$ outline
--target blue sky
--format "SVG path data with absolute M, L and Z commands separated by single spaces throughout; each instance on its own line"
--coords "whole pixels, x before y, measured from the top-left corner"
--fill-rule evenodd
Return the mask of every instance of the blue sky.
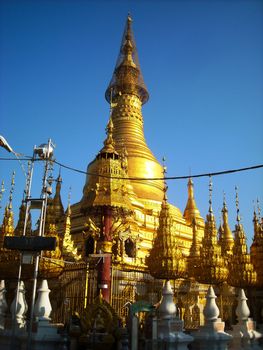
M 84 170 L 100 149 L 105 136 L 105 128 L 109 115 L 109 106 L 104 97 L 105 90 L 110 80 L 117 58 L 127 13 L 131 12 L 133 19 L 133 29 L 144 79 L 151 97 L 143 109 L 146 141 L 159 161 L 165 156 L 168 169 L 168 176 L 175 176 L 210 172 L 263 164 L 263 1 L 163 1 L 159 0 L 137 1 L 23 1 L 1 0 L 0 5 L 0 132 L 17 152 L 32 155 L 33 146 L 41 144 L 51 138 L 56 143 L 55 156 L 59 162 Z M 235 184 L 239 187 L 241 217 L 250 243 L 253 232 L 252 218 L 253 212 L 253 202 L 258 196 L 262 208 L 263 194 L 262 169 L 214 177 L 213 206 L 218 225 L 225 190 L 231 228 L 235 225 Z M 2 204 L 7 202 L 11 172 L 14 168 L 17 172 L 14 199 L 16 212 L 21 199 L 24 185 L 24 178 L 18 162 L 0 161 L 1 177 L 7 185 Z M 63 201 L 66 206 L 68 189 L 72 186 L 72 203 L 80 200 L 86 176 L 63 169 Z M 187 181 L 169 181 L 168 199 L 183 211 L 187 200 Z M 195 190 L 196 202 L 204 218 L 208 209 L 208 178 L 195 179 Z M 37 164 L 34 178 L 33 191 L 35 196 L 39 195 L 42 170 Z M 0 148 L 0 157 L 9 157 L 8 153 Z M 53 174 L 57 176 L 59 170 L 56 166 Z M 0 213 L 2 221 L 3 207 Z

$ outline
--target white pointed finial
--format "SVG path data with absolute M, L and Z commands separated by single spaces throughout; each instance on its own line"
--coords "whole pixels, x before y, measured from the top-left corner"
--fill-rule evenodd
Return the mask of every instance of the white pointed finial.
M 239 322 L 247 320 L 250 314 L 250 312 L 249 308 L 247 304 L 247 298 L 243 289 L 241 289 L 239 290 L 238 299 L 238 305 L 236 309 L 236 313 Z
M 12 318 L 16 323 L 18 328 L 23 328 L 26 324 L 25 320 L 25 316 L 28 309 L 28 306 L 25 297 L 25 286 L 23 281 L 20 281 L 19 285 L 18 290 L 16 288 L 15 296 L 11 305 L 11 310 Z
M 172 290 L 171 285 L 169 280 L 168 280 L 166 281 L 165 282 L 162 291 L 162 298 L 160 304 L 158 308 L 158 312 L 163 319 L 173 318 L 175 316 L 176 312 L 176 306 L 173 300 L 174 295 Z
M 5 286 L 5 282 L 6 281 L 2 280 L 0 282 L 0 330 L 5 328 L 5 317 L 7 309 L 8 308 L 5 296 L 6 292 Z
M 38 320 L 42 321 L 48 321 L 50 320 L 50 316 L 52 309 L 49 297 L 50 290 L 48 286 L 47 280 L 43 280 L 40 285 L 39 289 L 38 290 L 38 296 L 34 309 L 34 314 Z
M 214 292 L 214 290 L 212 286 L 210 286 L 207 292 L 206 299 L 206 304 L 203 311 L 206 321 L 211 322 L 212 322 L 216 321 L 219 315 L 219 309 L 215 301 L 216 297 L 217 298 Z

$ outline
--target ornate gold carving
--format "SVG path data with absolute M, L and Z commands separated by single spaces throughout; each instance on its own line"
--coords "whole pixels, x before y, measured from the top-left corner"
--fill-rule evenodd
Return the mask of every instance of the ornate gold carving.
M 257 274 L 257 285 L 262 288 L 263 286 L 263 268 L 262 270 L 263 262 L 263 220 L 260 216 L 260 210 L 257 218 L 257 216 L 255 210 L 254 212 L 254 216 L 253 220 L 254 224 L 254 233 L 253 242 L 251 246 L 250 252 L 251 256 L 251 261 L 253 264 L 255 268 L 255 270 Z
M 217 232 L 215 220 L 212 208 L 212 182 L 210 178 L 209 187 L 209 191 L 210 195 L 209 200 L 209 212 L 206 217 L 205 227 L 204 231 L 204 235 L 200 249 L 199 263 L 197 269 L 195 279 L 201 283 L 214 284 L 222 283 L 227 280 L 228 274 L 227 261 L 222 257 L 221 252 L 221 248 L 217 241 Z
M 228 283 L 233 286 L 241 288 L 245 288 L 257 283 L 256 282 L 257 276 L 252 263 L 251 264 L 250 256 L 247 251 L 246 236 L 244 231 L 243 226 L 240 222 L 239 209 L 239 204 L 237 188 L 236 189 L 236 196 L 237 218 L 237 223 L 235 226 L 235 236 L 233 250 L 233 254 L 230 259 L 229 264 L 229 269 L 230 273 L 229 274 Z
M 157 234 L 155 238 L 153 243 L 153 247 L 150 252 L 150 255 L 146 259 L 146 264 L 148 265 L 150 273 L 153 277 L 161 279 L 171 279 L 171 280 L 185 276 L 186 270 L 186 262 L 178 245 L 178 242 L 175 235 L 174 226 L 174 218 L 170 215 L 169 205 L 167 202 L 167 197 L 166 195 L 167 187 L 165 184 L 164 191 L 164 198 L 162 204 L 159 221 L 159 226 L 157 229 Z

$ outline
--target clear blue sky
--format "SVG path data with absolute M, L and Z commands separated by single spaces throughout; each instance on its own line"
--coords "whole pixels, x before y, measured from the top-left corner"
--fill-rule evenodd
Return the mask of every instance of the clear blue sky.
M 0 105 L 1 125 L 0 132 L 15 150 L 30 155 L 34 145 L 38 145 L 52 138 L 56 144 L 55 156 L 58 161 L 83 170 L 101 148 L 105 135 L 104 131 L 109 115 L 109 107 L 104 98 L 104 93 L 114 68 L 118 53 L 127 13 L 131 12 L 134 21 L 133 28 L 143 75 L 150 94 L 150 101 L 143 107 L 146 141 L 159 161 L 166 156 L 169 176 L 194 174 L 263 164 L 263 1 L 157 1 L 77 1 L 23 1 L 1 0 L 0 5 Z M 213 207 L 218 225 L 224 190 L 226 194 L 231 228 L 235 225 L 234 186 L 239 186 L 240 211 L 250 244 L 253 231 L 252 218 L 253 202 L 258 196 L 262 208 L 263 194 L 263 169 L 213 178 Z M 6 181 L 6 190 L 2 203 L 7 201 L 11 173 L 13 169 L 17 171 L 14 208 L 16 212 L 22 196 L 24 179 L 18 162 L 1 161 L 1 179 Z M 66 206 L 68 188 L 72 185 L 72 203 L 80 200 L 86 176 L 63 170 L 63 201 Z M 169 181 L 168 199 L 183 211 L 187 200 L 187 190 L 186 181 Z M 208 178 L 195 179 L 195 197 L 204 218 L 208 209 Z M 41 169 L 36 169 L 33 190 L 35 196 L 39 194 Z M 10 156 L 5 150 L 0 149 L 0 157 Z M 56 166 L 54 173 L 56 177 L 59 170 Z M 2 221 L 3 207 L 0 213 Z

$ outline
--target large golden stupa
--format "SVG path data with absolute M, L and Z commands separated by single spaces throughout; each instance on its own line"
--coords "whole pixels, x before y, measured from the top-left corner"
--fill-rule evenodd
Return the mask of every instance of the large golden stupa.
M 249 272 L 259 277 L 257 283 L 262 287 L 261 263 L 262 259 L 262 217 L 254 215 L 254 225 L 255 235 L 252 247 L 251 268 L 247 272 L 246 264 L 240 264 L 242 272 L 239 277 L 235 272 L 237 263 L 244 260 L 242 253 L 246 248 L 245 235 L 239 223 L 236 227 L 235 242 L 228 224 L 228 213 L 225 201 L 222 209 L 223 224 L 219 228 L 219 240 L 214 215 L 212 211 L 212 181 L 210 187 L 209 211 L 205 223 L 199 211 L 194 198 L 194 185 L 191 177 L 188 182 L 188 198 L 183 214 L 179 209 L 168 202 L 167 191 L 165 180 L 166 168 L 159 163 L 149 148 L 144 137 L 142 107 L 149 99 L 149 94 L 145 85 L 140 67 L 134 38 L 131 27 L 132 21 L 128 15 L 124 32 L 119 55 L 111 80 L 106 90 L 105 96 L 110 105 L 109 120 L 107 124 L 105 140 L 95 157 L 87 166 L 87 175 L 80 201 L 70 206 L 64 211 L 60 195 L 62 179 L 59 174 L 54 198 L 49 197 L 47 203 L 45 235 L 56 237 L 58 244 L 55 251 L 42 253 L 40 264 L 40 276 L 48 278 L 53 292 L 53 319 L 62 322 L 69 317 L 70 312 L 77 311 L 81 314 L 87 305 L 92 303 L 99 293 L 115 310 L 124 321 L 128 309 L 123 307 L 127 301 L 144 300 L 157 304 L 163 278 L 173 280 L 181 316 L 184 317 L 186 328 L 199 327 L 200 309 L 204 303 L 207 284 L 211 283 L 216 284 L 223 294 L 223 288 L 230 280 L 233 286 L 244 284 L 248 285 L 251 279 L 247 278 Z M 9 265 L 18 266 L 19 257 L 17 252 L 13 253 L 6 250 L 3 244 L 5 236 L 25 235 L 34 235 L 29 218 L 25 227 L 25 204 L 21 204 L 19 220 L 15 229 L 13 220 L 12 205 L 13 179 L 9 202 L 6 208 L 0 234 L 0 278 L 9 278 L 6 272 Z M 234 301 L 230 298 L 220 306 L 223 313 L 230 314 Z M 30 279 L 31 272 L 30 267 L 27 274 L 21 276 Z M 227 278 L 230 269 L 232 273 L 231 278 Z M 251 259 L 246 252 L 246 260 Z M 16 268 L 13 275 L 17 274 Z
M 124 223 L 126 218 L 122 216 L 123 229 L 120 228 L 118 233 L 121 240 L 125 241 L 125 237 L 130 238 L 136 247 L 136 256 L 132 258 L 125 253 L 120 257 L 123 264 L 145 268 L 145 258 L 152 246 L 152 241 L 158 225 L 160 209 L 163 198 L 163 168 L 148 147 L 144 137 L 143 124 L 142 105 L 148 101 L 149 95 L 143 79 L 139 64 L 136 48 L 131 26 L 132 20 L 128 15 L 119 56 L 111 81 L 105 93 L 106 99 L 111 104 L 111 114 L 110 119 L 113 124 L 112 137 L 115 152 L 121 157 L 125 155 L 127 163 L 127 172 L 126 177 L 131 180 L 123 180 L 123 185 L 127 190 L 133 216 L 129 216 L 129 231 Z M 85 239 L 90 233 L 87 224 L 90 219 L 99 228 L 99 218 L 91 214 L 90 208 L 94 206 L 91 197 L 92 191 L 97 193 L 103 179 L 95 175 L 102 171 L 101 160 L 97 157 L 87 166 L 87 177 L 81 201 L 72 206 L 72 234 L 79 249 L 85 245 Z M 193 194 L 193 187 L 192 182 L 189 186 L 189 197 L 184 216 L 176 206 L 170 205 L 173 218 L 173 224 L 180 240 L 180 245 L 187 256 L 192 240 L 192 220 L 196 218 L 199 231 L 198 237 L 201 241 L 204 223 L 196 206 Z M 109 204 L 105 197 L 105 203 Z M 115 205 L 114 200 L 111 205 Z

